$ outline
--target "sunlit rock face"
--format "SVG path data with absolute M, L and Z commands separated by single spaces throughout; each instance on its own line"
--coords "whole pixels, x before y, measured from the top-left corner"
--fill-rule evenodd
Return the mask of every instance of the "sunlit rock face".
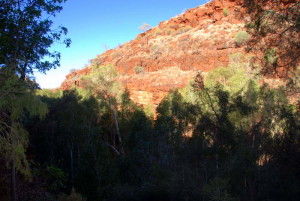
M 189 10 L 184 13 L 174 17 L 167 21 L 161 22 L 158 26 L 140 34 L 133 40 L 108 51 L 98 56 L 92 60 L 92 64 L 103 65 L 111 64 L 116 67 L 120 75 L 118 79 L 123 85 L 129 89 L 132 99 L 137 103 L 143 105 L 157 105 L 170 90 L 183 87 L 194 77 L 199 70 L 206 72 L 218 67 L 228 65 L 230 58 L 229 56 L 237 52 L 244 52 L 246 47 L 242 44 L 236 45 L 235 35 L 240 31 L 245 29 L 245 22 L 250 19 L 245 13 L 245 9 L 241 4 L 243 0 L 214 0 L 206 4 Z M 72 85 L 81 86 L 81 76 L 87 74 L 91 71 L 91 65 L 82 70 L 76 71 L 66 76 L 66 80 L 62 83 L 60 88 L 64 90 L 69 89 Z

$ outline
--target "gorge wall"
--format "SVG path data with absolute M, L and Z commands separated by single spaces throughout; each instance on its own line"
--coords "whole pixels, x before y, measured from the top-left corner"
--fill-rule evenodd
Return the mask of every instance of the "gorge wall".
M 227 65 L 230 59 L 229 55 L 239 52 L 244 52 L 245 46 L 236 44 L 235 37 L 236 33 L 245 29 L 245 22 L 248 18 L 244 11 L 245 9 L 239 0 L 214 0 L 204 5 L 190 9 L 183 13 L 167 21 L 163 21 L 157 26 L 145 32 L 140 34 L 133 40 L 113 49 L 107 51 L 103 54 L 99 55 L 91 61 L 91 65 L 81 70 L 76 71 L 66 76 L 66 80 L 62 83 L 60 89 L 65 90 L 71 88 L 74 84 L 80 87 L 81 81 L 80 80 L 81 76 L 90 73 L 92 65 L 104 65 L 111 64 L 118 70 L 120 75 L 118 79 L 123 85 L 129 89 L 132 98 L 136 103 L 144 105 L 151 104 L 156 106 L 169 91 L 176 88 L 180 88 L 186 85 L 188 81 L 194 77 L 199 70 L 206 72 L 217 67 Z

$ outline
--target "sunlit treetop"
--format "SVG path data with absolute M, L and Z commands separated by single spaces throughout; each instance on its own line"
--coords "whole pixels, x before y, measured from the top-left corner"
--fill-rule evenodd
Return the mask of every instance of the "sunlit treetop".
M 51 19 L 53 17 L 62 10 L 62 4 L 67 0 L 4 0 L 0 2 L 0 53 L 0 61 L 1 69 L 10 74 L 17 74 L 22 80 L 36 72 L 37 71 L 45 73 L 48 69 L 57 68 L 60 64 L 60 52 L 50 51 L 49 48 L 56 42 L 64 43 L 68 47 L 72 43 L 70 39 L 64 37 L 67 33 L 67 29 L 61 26 L 56 28 L 51 27 L 53 23 Z

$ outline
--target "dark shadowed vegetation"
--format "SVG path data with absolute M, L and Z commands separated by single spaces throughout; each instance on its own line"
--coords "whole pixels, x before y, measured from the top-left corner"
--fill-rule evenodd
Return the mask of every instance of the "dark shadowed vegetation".
M 30 78 L 34 70 L 44 72 L 59 65 L 59 54 L 49 52 L 48 48 L 56 41 L 60 41 L 66 32 L 65 27 L 52 32 L 51 21 L 41 19 L 42 14 L 54 15 L 62 9 L 63 0 L 49 1 L 40 0 L 22 1 L 5 0 L 0 2 L 0 149 L 0 200 L 25 201 L 199 201 L 279 201 L 283 200 L 296 201 L 300 198 L 300 117 L 299 102 L 290 101 L 291 95 L 295 95 L 299 89 L 298 67 L 285 68 L 282 75 L 294 74 L 285 78 L 292 80 L 284 86 L 269 86 L 261 82 L 263 75 L 271 74 L 288 63 L 299 64 L 299 38 L 295 37 L 299 32 L 299 3 L 288 6 L 282 1 L 270 11 L 264 10 L 263 0 L 260 5 L 249 0 L 248 8 L 252 15 L 252 24 L 248 24 L 249 30 L 237 37 L 237 43 L 253 44 L 250 48 L 262 47 L 254 44 L 263 41 L 270 41 L 264 47 L 261 65 L 258 70 L 252 66 L 254 56 L 235 54 L 230 56 L 230 65 L 217 68 L 206 74 L 200 72 L 185 88 L 171 91 L 156 108 L 156 114 L 151 113 L 151 105 L 144 108 L 131 101 L 129 90 L 123 88 L 116 80 L 118 73 L 112 65 L 102 66 L 93 63 L 93 72 L 83 77 L 81 81 L 82 88 L 75 87 L 70 90 L 39 90 L 37 84 Z M 271 37 L 281 37 L 286 42 L 273 45 Z M 70 40 L 63 40 L 68 46 Z

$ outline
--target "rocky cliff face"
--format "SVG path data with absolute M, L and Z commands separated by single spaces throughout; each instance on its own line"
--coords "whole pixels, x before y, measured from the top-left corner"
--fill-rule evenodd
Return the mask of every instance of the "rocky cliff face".
M 244 51 L 244 47 L 236 44 L 235 37 L 236 33 L 244 29 L 247 16 L 243 14 L 243 9 L 239 0 L 214 0 L 206 4 L 189 10 L 182 14 L 177 16 L 167 21 L 161 22 L 158 26 L 138 35 L 135 39 L 116 48 L 108 51 L 92 60 L 92 63 L 99 65 L 111 64 L 117 68 L 120 74 L 119 81 L 123 83 L 129 90 L 131 94 L 131 98 L 137 103 L 144 105 L 150 104 L 157 105 L 161 100 L 171 89 L 183 87 L 200 70 L 206 72 L 217 67 L 227 65 L 231 54 Z M 62 84 L 60 88 L 64 90 L 68 89 L 74 84 L 80 87 L 80 79 L 81 75 L 88 74 L 91 70 L 91 65 L 86 68 L 72 73 L 66 76 L 66 80 Z

